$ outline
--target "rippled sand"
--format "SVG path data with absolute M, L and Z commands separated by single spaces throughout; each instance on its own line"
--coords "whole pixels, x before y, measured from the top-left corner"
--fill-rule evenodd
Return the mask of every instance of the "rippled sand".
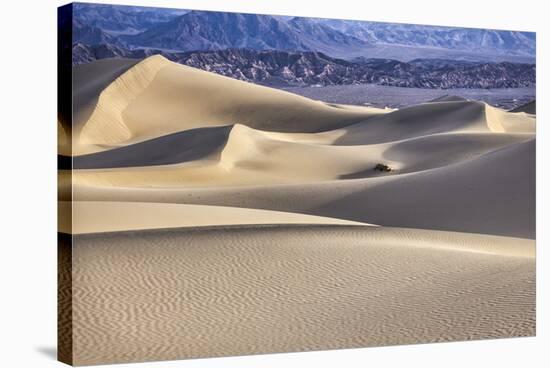
M 444 232 L 334 225 L 309 225 L 156 230 L 76 236 L 74 248 L 74 351 L 76 364 L 91 364 L 290 351 L 342 348 L 533 335 L 535 315 L 534 243 L 527 240 Z

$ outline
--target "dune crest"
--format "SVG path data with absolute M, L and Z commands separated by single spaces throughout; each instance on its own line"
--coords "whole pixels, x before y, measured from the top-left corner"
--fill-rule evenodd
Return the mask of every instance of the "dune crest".
M 495 134 L 489 133 L 443 133 L 378 144 L 344 146 L 327 144 L 321 138 L 318 144 L 315 137 L 306 142 L 300 139 L 293 140 L 289 133 L 272 133 L 237 124 L 231 128 L 221 149 L 201 159 L 168 165 L 156 165 L 144 158 L 140 167 L 121 167 L 78 170 L 74 173 L 74 185 L 114 186 L 121 185 L 125 187 L 140 186 L 163 188 L 242 186 L 296 183 L 304 183 L 400 175 L 438 168 L 476 158 L 495 150 L 531 139 L 530 134 L 510 133 Z M 160 140 L 157 144 L 142 143 L 143 147 L 154 152 L 162 152 L 164 141 Z M 381 173 L 373 169 L 380 162 L 391 165 L 392 171 L 388 173 Z M 134 152 L 142 152 L 136 143 Z M 207 131 L 206 135 L 218 133 Z M 75 160 L 77 166 L 79 161 L 78 156 Z M 132 166 L 140 166 L 138 161 Z
M 536 118 L 532 115 L 512 113 L 486 104 L 486 109 L 487 121 L 494 125 L 500 127 L 494 130 L 498 132 L 517 133 L 530 133 L 534 134 L 536 131 Z
M 468 100 L 464 98 L 459 96 L 451 95 L 442 95 L 444 96 L 438 97 L 427 102 L 432 102 L 436 103 L 437 102 L 461 102 L 466 101 Z
M 102 145 L 116 145 L 132 143 L 194 128 L 235 124 L 239 123 L 260 129 L 287 132 L 317 132 L 334 129 L 356 123 L 375 115 L 387 113 L 383 108 L 332 106 L 286 92 L 233 79 L 171 62 L 159 55 L 155 55 L 143 60 L 122 74 L 101 93 L 95 110 L 83 127 L 79 138 L 77 154 L 88 153 L 103 150 Z
M 75 202 L 59 202 L 59 210 L 65 212 L 68 206 L 72 206 L 73 220 L 70 224 L 66 218 L 60 225 L 60 231 L 70 234 L 100 233 L 122 231 L 160 229 L 170 228 L 249 225 L 283 225 L 296 224 L 366 226 L 374 226 L 370 224 L 333 218 L 275 211 L 242 208 L 164 203 L 130 202 L 77 201 Z
M 80 134 L 79 141 L 84 144 L 108 144 L 119 143 L 132 138 L 132 132 L 125 122 L 123 114 L 127 108 L 147 87 L 155 77 L 158 72 L 170 62 L 160 55 L 155 55 L 144 60 L 121 75 L 105 89 L 101 93 L 95 109 L 86 124 L 84 125 Z

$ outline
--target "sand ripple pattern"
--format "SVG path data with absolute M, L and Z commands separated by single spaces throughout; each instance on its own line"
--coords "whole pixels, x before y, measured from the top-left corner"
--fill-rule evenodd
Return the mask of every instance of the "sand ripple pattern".
M 409 229 L 319 225 L 218 227 L 207 229 L 171 229 L 83 235 L 75 236 L 73 255 L 73 316 L 75 364 L 91 364 L 295 351 L 403 344 L 534 335 L 535 331 L 535 277 L 534 242 L 529 240 Z

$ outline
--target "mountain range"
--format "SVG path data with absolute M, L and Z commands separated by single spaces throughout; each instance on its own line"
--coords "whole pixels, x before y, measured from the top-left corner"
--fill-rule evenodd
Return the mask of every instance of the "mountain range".
M 149 49 L 128 50 L 114 45 L 106 44 L 92 46 L 76 43 L 73 47 L 73 64 L 81 64 L 104 58 L 143 58 L 155 54 L 160 54 L 175 62 L 237 79 L 255 83 L 278 87 L 293 86 L 317 86 L 363 84 L 376 84 L 392 86 L 429 88 L 509 88 L 533 86 L 536 80 L 536 69 L 534 64 L 481 62 L 475 62 L 439 59 L 417 59 L 407 62 L 388 59 L 356 58 L 351 61 L 331 57 L 321 52 L 272 50 L 230 49 L 203 51 L 171 52 Z
M 460 28 L 392 23 L 330 19 L 312 19 L 311 21 L 321 22 L 341 32 L 355 37 L 361 40 L 375 44 L 393 44 L 468 51 L 483 53 L 489 51 L 496 53 L 510 52 L 517 55 L 535 56 L 536 37 L 534 32 L 507 31 L 486 29 Z
M 169 21 L 180 15 L 187 13 L 187 10 L 142 7 L 100 4 L 73 3 L 73 9 L 74 19 L 81 24 L 100 29 L 106 33 L 113 35 L 126 34 L 134 34 L 142 32 L 156 24 Z
M 197 11 L 88 4 L 76 4 L 73 42 L 93 45 L 108 43 L 129 49 L 152 48 L 175 51 L 218 50 L 229 48 L 249 48 L 259 50 L 313 51 L 322 52 L 333 57 L 348 59 L 361 56 L 393 59 L 408 61 L 418 58 L 443 58 L 476 61 L 511 61 L 534 62 L 536 38 L 534 33 L 526 32 L 460 28 L 343 20 L 323 19 L 205 11 Z

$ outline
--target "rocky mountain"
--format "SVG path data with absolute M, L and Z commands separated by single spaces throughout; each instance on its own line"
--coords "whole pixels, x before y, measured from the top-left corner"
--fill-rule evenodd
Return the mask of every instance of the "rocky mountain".
M 303 41 L 296 32 L 292 30 L 291 26 L 269 15 L 262 15 L 218 12 L 200 11 L 192 11 L 168 22 L 160 23 L 139 34 L 121 37 L 124 42 L 133 47 L 151 47 L 172 50 L 184 51 L 195 50 L 216 50 L 230 48 L 273 49 L 288 50 L 307 50 L 308 46 Z
M 140 49 L 153 48 L 168 51 L 219 50 L 230 48 L 249 48 L 259 50 L 316 51 L 335 57 L 349 59 L 359 56 L 394 59 L 408 61 L 417 58 L 457 59 L 475 61 L 497 61 L 534 62 L 536 43 L 535 33 L 530 32 L 504 31 L 361 21 L 292 17 L 205 11 L 191 11 L 170 9 L 76 3 L 74 11 L 75 27 L 75 43 L 93 44 L 108 43 L 128 49 Z
M 170 50 L 186 51 L 203 50 L 218 50 L 228 48 L 248 48 L 260 50 L 274 49 L 285 50 L 318 51 L 333 54 L 340 54 L 370 46 L 367 42 L 345 34 L 326 25 L 304 18 L 295 17 L 286 22 L 277 17 L 266 15 L 231 13 L 203 11 L 191 11 L 168 22 L 160 23 L 139 34 L 120 37 L 121 44 L 136 48 L 152 47 Z
M 535 33 L 531 32 L 449 27 L 439 27 L 420 25 L 332 19 L 311 19 L 311 20 L 361 40 L 375 44 L 381 44 L 426 47 L 477 52 L 510 53 L 515 55 L 530 56 L 534 57 L 536 48 L 536 38 Z
M 346 34 L 321 23 L 313 21 L 309 18 L 299 17 L 295 17 L 286 22 L 307 47 L 308 50 L 317 51 L 328 53 L 341 54 L 342 51 L 349 50 L 365 49 L 373 46 L 368 41 L 357 38 L 352 35 Z
M 75 20 L 82 24 L 98 28 L 105 32 L 113 35 L 124 34 L 135 34 L 143 31 L 156 24 L 169 21 L 187 12 L 186 10 L 129 6 L 102 4 L 73 3 L 74 10 L 73 12 Z
M 531 86 L 535 84 L 535 65 L 504 62 L 496 63 L 459 61 L 438 59 L 417 59 L 410 62 L 404 62 L 388 59 L 375 59 L 359 58 L 349 61 L 330 57 L 320 52 L 271 50 L 235 49 L 213 50 L 209 51 L 169 52 L 154 50 L 129 50 L 111 45 L 100 45 L 90 46 L 76 43 L 73 47 L 73 63 L 77 64 L 89 62 L 96 59 L 111 57 L 143 58 L 152 54 L 159 53 L 171 60 L 186 65 L 245 81 L 278 87 L 291 86 L 317 86 L 363 84 L 376 84 L 392 86 L 430 88 L 509 88 Z
M 73 65 L 85 64 L 97 60 L 108 58 L 130 58 L 135 59 L 147 57 L 145 54 L 144 50 L 135 51 L 124 49 L 112 44 L 99 44 L 89 45 L 77 43 L 72 46 L 72 57 Z
M 73 23 L 73 35 L 72 33 L 73 40 L 77 40 L 82 43 L 93 45 L 100 44 L 109 44 L 116 43 L 117 39 L 105 32 L 101 29 L 97 27 L 82 22 L 74 18 Z

